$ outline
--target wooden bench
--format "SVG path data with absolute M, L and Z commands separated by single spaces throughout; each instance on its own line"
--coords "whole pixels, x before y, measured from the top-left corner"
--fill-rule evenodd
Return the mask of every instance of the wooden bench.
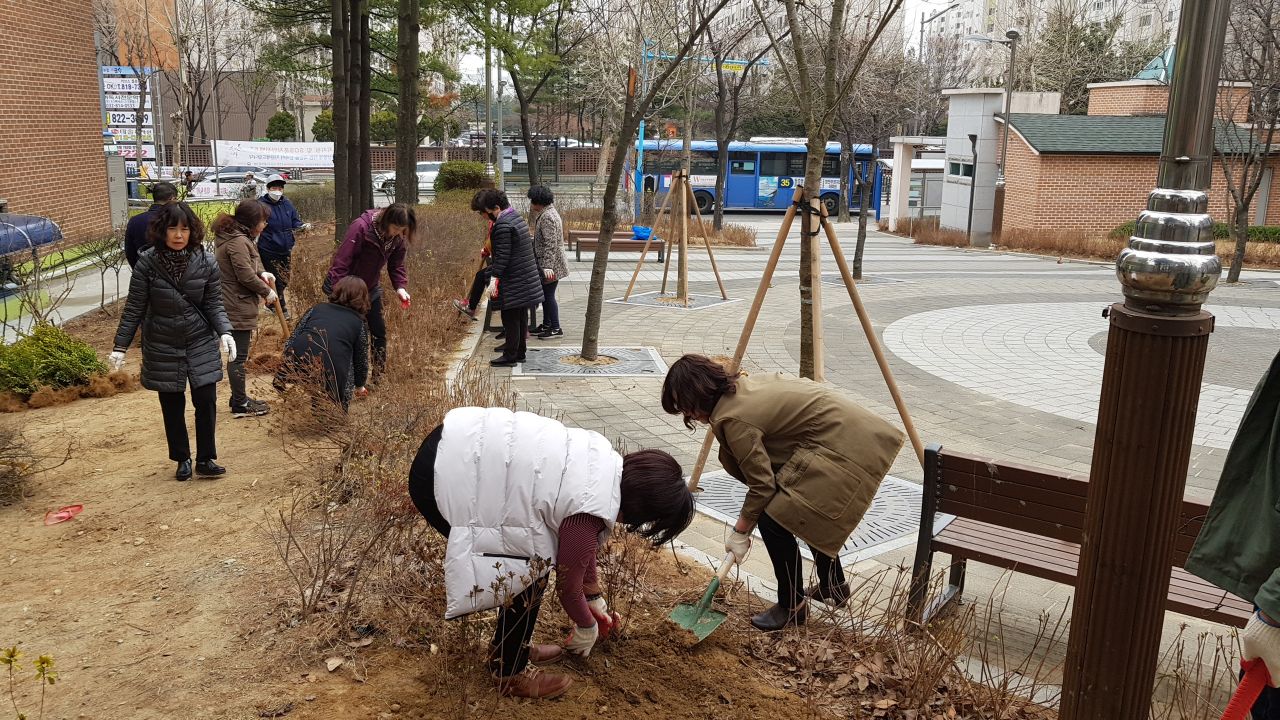
M 923 623 L 960 598 L 964 587 L 966 563 L 970 560 L 1074 586 L 1083 532 L 1088 481 L 1083 477 L 1053 473 L 956 453 L 944 453 L 940 445 L 930 445 L 926 451 L 924 488 L 919 537 L 913 568 L 909 607 L 912 618 Z M 1199 532 L 1208 506 L 1184 500 L 1176 538 L 1167 609 L 1194 617 L 1242 628 L 1252 613 L 1251 604 L 1187 572 L 1183 566 Z M 952 560 L 946 586 L 941 595 L 926 604 L 935 553 L 948 553 Z M 956 517 L 935 535 L 935 517 L 942 512 Z
M 581 263 L 583 250 L 594 251 L 599 247 L 599 230 L 568 230 L 570 247 L 575 251 L 576 260 Z M 610 252 L 642 252 L 647 241 L 633 239 L 630 235 L 633 231 L 629 228 L 618 228 L 610 244 Z M 656 237 L 650 245 L 650 251 L 656 251 L 657 262 L 664 261 L 664 243 Z

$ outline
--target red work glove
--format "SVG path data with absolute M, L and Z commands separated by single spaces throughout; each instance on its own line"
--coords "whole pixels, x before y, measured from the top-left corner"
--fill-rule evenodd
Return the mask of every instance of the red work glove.
M 607 639 L 615 628 L 620 624 L 621 620 L 620 616 L 616 613 L 608 610 L 607 603 L 601 595 L 593 599 L 588 602 L 589 607 L 600 629 L 599 634 L 599 639 L 603 640 Z

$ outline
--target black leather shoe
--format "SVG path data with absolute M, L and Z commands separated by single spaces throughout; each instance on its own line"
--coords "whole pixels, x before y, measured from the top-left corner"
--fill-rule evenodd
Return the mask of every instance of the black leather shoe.
M 786 627 L 802 625 L 807 621 L 807 608 L 803 605 L 794 609 L 786 609 L 778 603 L 763 612 L 752 617 L 751 624 L 758 629 L 767 632 L 779 631 Z
M 822 602 L 834 608 L 842 607 L 849 601 L 850 593 L 850 585 L 845 581 L 833 587 L 823 588 L 820 584 L 808 588 L 805 593 L 807 598 Z
M 490 361 L 490 365 L 493 367 L 515 367 L 520 361 L 517 359 L 508 359 L 500 357 Z
M 505 337 L 505 331 L 499 331 L 495 336 L 496 339 L 504 339 Z
M 225 475 L 227 471 L 224 467 L 217 465 L 213 460 L 197 461 L 196 468 L 196 473 L 202 477 L 215 477 Z
M 506 348 L 505 344 L 494 347 L 492 351 L 495 352 L 500 352 L 498 353 L 504 352 Z
M 192 476 L 192 463 L 189 458 L 178 463 L 175 475 L 176 480 L 181 481 L 189 480 Z

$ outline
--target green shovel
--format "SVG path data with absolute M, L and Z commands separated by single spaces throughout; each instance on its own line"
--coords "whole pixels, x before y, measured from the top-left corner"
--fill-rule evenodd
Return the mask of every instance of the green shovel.
M 670 614 L 668 619 L 677 626 L 693 634 L 694 638 L 691 644 L 701 642 L 723 623 L 728 616 L 724 613 L 710 609 L 711 603 L 717 591 L 727 576 L 734 563 L 734 555 L 728 552 L 717 575 L 713 580 L 697 605 L 684 603 L 677 606 Z

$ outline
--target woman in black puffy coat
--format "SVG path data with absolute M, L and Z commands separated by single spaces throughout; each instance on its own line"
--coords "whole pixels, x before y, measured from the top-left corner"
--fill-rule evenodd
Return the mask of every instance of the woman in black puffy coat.
M 143 251 L 135 267 L 110 360 L 116 370 L 123 365 L 124 357 L 140 326 L 143 330 L 141 384 L 159 394 L 170 458 L 177 463 L 176 479 L 187 480 L 192 476 L 191 452 L 185 417 L 185 391 L 190 385 L 197 433 L 196 473 L 204 477 L 222 476 L 227 471 L 215 462 L 216 384 L 223 378 L 221 348 L 232 362 L 236 355 L 232 329 L 224 309 L 219 269 L 213 256 L 203 248 L 204 226 L 185 202 L 160 207 L 148 228 L 149 249 Z
M 365 320 L 371 304 L 367 286 L 363 280 L 353 275 L 340 279 L 330 294 L 329 302 L 316 305 L 304 314 L 286 343 L 283 363 L 274 379 L 274 387 L 282 392 L 289 382 L 305 379 L 312 380 L 314 390 L 319 390 L 319 384 L 314 384 L 315 372 L 323 373 L 323 388 L 326 395 L 346 411 L 354 394 L 365 395 L 369 369 L 369 338 Z
M 491 188 L 478 191 L 471 205 L 493 222 L 490 233 L 492 256 L 488 270 L 491 278 L 491 296 L 494 290 L 493 283 L 498 283 L 496 288 L 501 305 L 501 317 L 505 341 L 497 350 L 502 356 L 491 361 L 491 365 L 497 367 L 510 367 L 525 360 L 530 311 L 543 301 L 542 275 L 534 253 L 533 239 L 527 224 L 513 208 L 504 192 Z

